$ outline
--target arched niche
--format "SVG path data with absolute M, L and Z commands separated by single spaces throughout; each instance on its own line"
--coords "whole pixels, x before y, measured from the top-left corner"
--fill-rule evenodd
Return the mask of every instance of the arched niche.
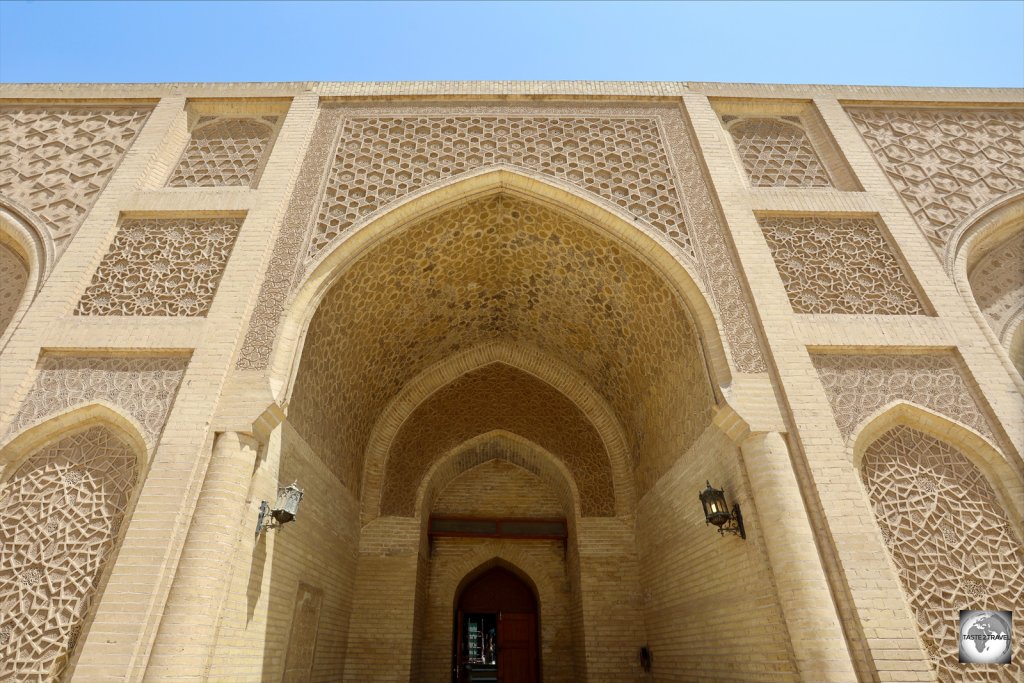
M 941 681 L 990 681 L 982 667 L 966 667 L 957 661 L 958 639 L 956 619 L 949 617 L 964 609 L 1019 609 L 1020 596 L 1024 594 L 1024 547 L 1021 542 L 1020 527 L 1013 522 L 1014 513 L 1006 508 L 992 481 L 968 454 L 953 443 L 901 420 L 889 423 L 888 428 L 860 442 L 862 449 L 855 460 L 883 540 L 920 633 L 921 640 Z M 1007 672 L 1011 678 L 1021 675 L 1020 663 Z
M 427 369 L 407 384 L 384 410 L 374 426 L 367 449 L 362 486 L 364 518 L 372 518 L 379 513 L 385 468 L 399 431 L 415 411 L 433 395 L 468 374 L 490 365 L 499 364 L 515 368 L 552 387 L 574 405 L 599 434 L 611 466 L 616 510 L 629 511 L 635 506 L 632 466 L 625 433 L 610 405 L 598 394 L 578 372 L 531 347 L 498 341 L 486 343 L 454 354 Z M 487 433 L 465 441 L 467 446 L 488 439 Z M 494 430 L 523 443 L 522 435 L 514 435 L 504 430 Z M 578 491 L 574 492 L 574 508 L 579 509 Z M 567 480 L 575 486 L 569 471 L 565 469 Z M 551 461 L 564 468 L 559 459 L 553 456 Z M 424 483 L 431 480 L 430 476 L 423 478 Z M 460 450 L 460 446 L 453 449 L 453 453 Z
M 705 355 L 706 341 L 687 301 L 663 271 L 618 235 L 610 235 L 585 216 L 499 187 L 410 221 L 377 240 L 329 281 L 324 274 L 325 291 L 314 299 L 316 307 L 303 334 L 302 353 L 288 401 L 288 420 L 345 485 L 361 494 L 360 476 L 371 477 L 371 441 L 390 403 L 423 372 L 469 349 L 496 344 L 535 351 L 577 374 L 587 388 L 609 406 L 625 437 L 630 467 L 640 461 L 657 463 L 651 468 L 663 473 L 710 422 L 715 406 L 715 351 Z
M 348 270 L 370 250 L 422 220 L 472 200 L 498 194 L 508 195 L 567 213 L 596 231 L 611 238 L 654 270 L 669 284 L 699 331 L 715 383 L 724 386 L 730 384 L 734 365 L 723 341 L 724 334 L 719 314 L 709 303 L 710 297 L 700 280 L 697 267 L 678 251 L 669 240 L 642 220 L 609 203 L 600 201 L 570 184 L 514 167 L 496 165 L 461 175 L 456 179 L 418 191 L 370 215 L 317 261 L 306 268 L 304 276 L 289 298 L 270 360 L 269 379 L 274 395 L 284 400 L 292 393 L 310 323 L 327 293 Z
M 1012 375 L 1019 388 L 1024 388 L 1024 337 L 1021 331 L 1024 324 L 1024 189 L 1007 194 L 979 209 L 964 220 L 948 242 L 944 255 L 945 265 L 962 295 L 985 330 L 989 331 L 995 347 L 1005 353 L 1004 362 L 1016 370 L 1016 375 Z
M 956 449 L 984 474 L 1009 517 L 1018 534 L 1024 534 L 1024 480 L 993 443 L 974 429 L 923 406 L 907 401 L 895 401 L 884 406 L 862 420 L 852 433 L 853 465 L 859 472 L 868 447 L 886 433 L 898 427 L 906 427 L 948 444 Z
M 4 347 L 18 322 L 23 316 L 52 266 L 54 257 L 54 247 L 48 231 L 37 227 L 44 223 L 30 211 L 0 194 L 0 348 Z
M 425 523 L 434 509 L 434 504 L 450 484 L 480 466 L 497 462 L 507 463 L 539 478 L 547 488 L 558 498 L 561 514 L 571 521 L 581 516 L 578 488 L 569 471 L 561 461 L 538 445 L 517 435 L 501 430 L 497 430 L 477 436 L 463 443 L 435 462 L 423 478 L 416 496 L 416 513 Z
M 6 466 L 0 479 L 0 513 L 5 521 L 0 532 L 0 593 L 7 601 L 0 620 L 0 632 L 8 634 L 0 643 L 0 678 L 58 680 L 67 675 L 86 632 L 115 557 L 135 501 L 145 459 L 144 439 L 125 419 L 110 419 L 112 410 L 104 406 L 93 405 L 78 408 L 28 430 L 5 446 L 2 453 Z

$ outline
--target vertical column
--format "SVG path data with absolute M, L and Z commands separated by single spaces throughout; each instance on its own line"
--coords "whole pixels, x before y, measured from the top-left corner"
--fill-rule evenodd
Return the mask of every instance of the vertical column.
M 785 439 L 777 432 L 751 434 L 740 446 L 778 591 L 782 612 L 794 644 L 794 654 L 801 679 L 808 682 L 857 681 L 844 634 L 838 619 L 826 576 L 818 555 L 813 532 L 806 512 Z
M 210 462 L 155 641 L 144 681 L 203 680 L 214 645 L 217 622 L 230 578 L 224 564 L 234 551 L 239 534 L 245 527 L 242 519 L 257 453 L 257 441 L 252 437 L 235 431 L 217 434 Z

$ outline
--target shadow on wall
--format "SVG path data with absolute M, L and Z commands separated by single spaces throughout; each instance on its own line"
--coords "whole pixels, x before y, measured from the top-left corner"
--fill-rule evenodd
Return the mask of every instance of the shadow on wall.
M 249 633 L 245 643 L 263 652 L 260 680 L 293 682 L 304 681 L 341 681 L 343 677 L 359 535 L 358 503 L 345 486 L 328 470 L 286 421 L 272 439 L 267 458 L 258 465 L 250 512 L 258 508 L 261 497 L 273 503 L 278 483 L 285 486 L 295 481 L 306 491 L 295 521 L 277 530 L 264 531 L 255 542 L 246 584 L 245 621 L 235 626 Z M 227 660 L 235 644 L 222 636 L 220 650 Z M 254 512 L 242 524 L 248 534 L 249 524 L 254 532 L 257 518 Z

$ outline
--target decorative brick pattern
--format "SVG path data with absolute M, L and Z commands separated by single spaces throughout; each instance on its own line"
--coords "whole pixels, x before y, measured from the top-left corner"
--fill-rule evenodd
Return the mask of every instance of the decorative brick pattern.
M 240 369 L 262 369 L 267 367 L 286 300 L 301 269 L 306 231 L 316 211 L 323 179 L 329 170 L 327 161 L 331 148 L 331 142 L 339 124 L 339 110 L 321 111 L 300 170 L 259 294 L 236 365 Z
M 2 336 L 11 322 L 23 297 L 28 284 L 29 270 L 27 265 L 18 253 L 0 242 L 0 336 Z
M 794 310 L 799 313 L 823 313 L 909 315 L 926 313 L 894 253 L 892 247 L 875 221 L 870 219 L 813 217 L 772 217 L 760 219 L 760 223 Z
M 37 377 L 8 432 L 7 436 L 62 410 L 99 399 L 120 407 L 138 421 L 148 442 L 155 443 L 163 427 L 189 360 L 183 357 L 104 357 L 48 355 L 41 360 Z
M 219 217 L 204 219 L 130 219 L 122 221 L 115 239 L 74 312 L 78 315 L 162 316 L 206 316 L 243 220 L 237 217 Z
M 730 235 L 705 175 L 703 164 L 694 148 L 689 124 L 680 117 L 666 117 L 665 125 L 675 156 L 675 163 L 704 276 L 721 320 L 724 333 L 737 369 L 745 373 L 767 372 L 767 365 L 755 324 L 752 304 L 743 285 L 741 272 L 733 249 Z
M 1021 322 L 1024 311 L 1024 230 L 1020 230 L 1009 238 L 995 245 L 976 262 L 967 275 L 978 305 L 992 329 L 1004 345 L 1008 348 L 1014 331 Z
M 112 554 L 137 478 L 135 453 L 104 427 L 99 426 L 68 436 L 38 452 L 22 464 L 0 490 L 0 516 L 5 521 L 0 531 L 0 680 L 44 683 L 60 679 L 77 641 L 106 564 Z
M 832 183 L 826 170 L 797 117 L 785 117 L 796 120 L 792 122 L 775 118 L 743 118 L 731 120 L 735 117 L 725 116 L 726 126 L 734 141 L 743 166 L 753 187 L 831 187 Z
M 369 432 L 387 401 L 418 373 L 456 352 L 488 341 L 509 340 L 535 348 L 576 369 L 615 409 L 631 440 L 635 458 L 667 459 L 699 434 L 710 419 L 711 397 L 695 333 L 675 294 L 651 268 L 617 244 L 562 213 L 504 195 L 494 195 L 420 221 L 355 263 L 324 297 L 309 327 L 290 407 L 290 421 L 348 485 L 360 470 Z
M 1024 655 L 1019 626 L 1015 626 L 1013 664 L 999 667 L 999 677 L 993 677 L 991 668 L 958 664 L 957 611 L 967 609 L 1021 609 L 1024 592 L 1024 547 L 1011 529 L 1006 513 L 981 471 L 954 447 L 908 427 L 898 425 L 875 441 L 865 452 L 861 472 L 879 526 L 917 622 L 921 638 L 942 683 L 1005 680 L 1019 680 L 1024 670 L 1020 661 Z
M 269 151 L 278 126 L 279 117 L 226 117 L 206 116 L 199 119 L 193 128 L 185 150 L 168 183 L 172 187 L 248 187 L 257 184 L 262 164 Z
M 683 221 L 683 214 L 656 118 L 583 116 L 565 117 L 498 115 L 379 117 L 354 116 L 345 118 L 306 259 L 313 260 L 363 218 L 386 203 L 422 188 L 482 166 L 503 164 L 521 167 L 569 182 L 614 203 L 650 223 L 692 257 L 693 249 Z
M 812 359 L 827 394 L 840 430 L 845 438 L 849 438 L 858 425 L 868 416 L 892 401 L 905 400 L 928 408 L 973 428 L 986 437 L 993 438 L 992 430 L 970 387 L 964 379 L 959 362 L 951 354 L 917 355 L 887 354 L 823 354 L 812 354 Z
M 563 461 L 576 481 L 583 515 L 614 515 L 614 497 L 610 461 L 599 434 L 579 408 L 556 390 L 529 374 L 502 364 L 492 364 L 463 376 L 434 394 L 409 416 L 394 439 L 387 464 L 382 494 L 381 514 L 413 516 L 416 493 L 427 470 L 438 458 L 470 439 L 494 430 L 508 431 L 534 442 Z
M 50 107 L 12 106 L 0 108 L 0 195 L 11 199 L 41 216 L 53 240 L 58 255 L 62 253 L 143 126 L 151 108 L 105 107 Z
M 1024 111 L 997 111 L 849 108 L 848 112 L 881 166 L 885 171 L 937 253 L 941 252 L 957 224 L 980 207 L 1010 191 L 1024 189 Z

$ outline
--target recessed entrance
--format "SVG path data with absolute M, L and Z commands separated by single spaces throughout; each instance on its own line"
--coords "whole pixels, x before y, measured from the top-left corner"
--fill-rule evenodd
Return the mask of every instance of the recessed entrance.
M 476 578 L 463 589 L 458 599 L 455 622 L 453 683 L 480 683 L 484 682 L 519 683 L 537 683 L 539 679 L 537 601 L 532 588 L 512 572 L 502 567 L 494 567 Z

